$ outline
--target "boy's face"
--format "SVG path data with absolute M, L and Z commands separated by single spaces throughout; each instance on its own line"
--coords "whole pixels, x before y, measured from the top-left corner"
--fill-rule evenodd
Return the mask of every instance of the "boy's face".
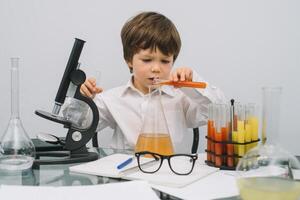
M 164 55 L 157 47 L 155 50 L 151 51 L 151 49 L 147 49 L 145 50 L 141 49 L 138 53 L 134 54 L 132 61 L 127 63 L 130 68 L 132 68 L 133 72 L 134 78 L 133 84 L 137 89 L 145 94 L 149 92 L 148 90 L 148 86 L 153 84 L 155 78 L 156 79 L 168 79 L 169 77 L 170 72 L 173 65 L 173 55 Z

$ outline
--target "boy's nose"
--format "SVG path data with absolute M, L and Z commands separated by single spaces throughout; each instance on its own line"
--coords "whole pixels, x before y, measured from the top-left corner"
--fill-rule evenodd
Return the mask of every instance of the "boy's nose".
M 152 66 L 151 71 L 153 73 L 159 73 L 160 71 L 160 67 L 156 65 L 154 66 Z

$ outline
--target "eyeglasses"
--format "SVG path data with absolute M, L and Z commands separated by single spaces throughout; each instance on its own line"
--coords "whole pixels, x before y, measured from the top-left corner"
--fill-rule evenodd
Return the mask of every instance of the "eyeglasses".
M 170 168 L 175 174 L 180 175 L 187 175 L 191 173 L 194 167 L 195 162 L 198 158 L 197 154 L 176 154 L 165 156 L 167 155 L 162 155 L 155 153 L 147 151 L 144 151 L 140 152 L 136 152 L 135 155 L 137 159 L 139 169 L 143 172 L 146 173 L 154 173 L 158 171 L 161 167 L 164 160 L 165 159 L 167 159 Z M 144 162 L 146 158 L 149 162 Z M 152 159 L 150 163 L 148 159 Z

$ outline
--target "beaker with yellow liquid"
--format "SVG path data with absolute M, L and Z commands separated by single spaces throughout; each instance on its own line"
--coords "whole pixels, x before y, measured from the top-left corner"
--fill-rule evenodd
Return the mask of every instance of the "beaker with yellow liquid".
M 149 89 L 148 99 L 145 103 L 145 109 L 143 109 L 143 123 L 135 148 L 135 152 L 148 151 L 159 154 L 164 155 L 170 155 L 174 154 L 173 144 L 170 136 L 168 127 L 164 112 L 162 101 L 161 87 L 157 86 L 150 86 Z

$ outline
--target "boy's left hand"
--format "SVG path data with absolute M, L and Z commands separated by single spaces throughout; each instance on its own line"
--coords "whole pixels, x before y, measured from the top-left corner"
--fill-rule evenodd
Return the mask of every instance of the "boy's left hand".
M 192 81 L 193 79 L 193 70 L 191 68 L 187 67 L 181 67 L 174 69 L 170 74 L 169 79 L 172 81 L 176 81 L 174 82 L 181 81 Z

